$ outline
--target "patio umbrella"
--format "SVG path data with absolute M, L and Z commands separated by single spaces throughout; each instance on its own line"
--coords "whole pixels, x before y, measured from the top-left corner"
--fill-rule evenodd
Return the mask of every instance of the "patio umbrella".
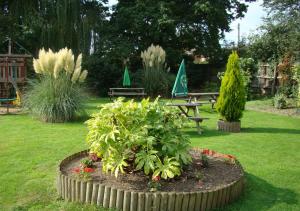
M 123 77 L 123 85 L 124 87 L 127 86 L 129 87 L 131 84 L 129 74 L 127 67 L 126 65 Z
M 188 92 L 187 85 L 187 80 L 184 61 L 183 59 L 179 68 L 175 82 L 172 91 L 172 97 L 183 96 L 187 96 Z

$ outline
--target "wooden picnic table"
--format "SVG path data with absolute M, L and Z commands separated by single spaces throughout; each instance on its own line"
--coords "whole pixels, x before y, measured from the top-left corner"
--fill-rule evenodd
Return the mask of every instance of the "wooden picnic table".
M 204 104 L 205 103 L 210 103 L 212 105 L 212 109 L 213 109 L 215 104 L 217 101 L 217 97 L 219 96 L 219 92 L 205 92 L 203 93 L 189 93 L 187 94 L 188 98 L 187 101 L 190 102 L 196 102 L 201 98 L 205 97 L 209 97 L 209 98 L 208 102 L 200 102 Z
M 144 88 L 110 88 L 108 94 L 111 100 L 113 98 L 111 97 L 122 96 L 129 97 L 127 96 L 136 97 L 145 97 L 147 95 Z
M 200 117 L 199 110 L 198 111 L 198 106 L 201 106 L 202 104 L 198 102 L 188 102 L 186 103 L 177 103 L 167 104 L 167 106 L 171 106 L 178 107 L 182 113 L 183 114 L 189 119 L 195 121 L 198 133 L 201 134 L 202 132 L 201 128 L 200 127 L 200 122 L 201 122 L 206 119 L 209 119 L 207 118 Z M 193 111 L 194 116 L 189 115 L 189 110 L 192 109 Z

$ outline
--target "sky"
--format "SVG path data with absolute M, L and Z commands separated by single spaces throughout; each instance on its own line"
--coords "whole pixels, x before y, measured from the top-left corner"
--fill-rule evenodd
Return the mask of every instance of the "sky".
M 263 0 L 258 0 L 258 1 L 251 3 L 247 4 L 249 5 L 247 13 L 246 13 L 244 18 L 235 20 L 235 21 L 231 23 L 230 28 L 233 30 L 225 34 L 225 40 L 229 41 L 233 41 L 237 44 L 237 37 L 238 33 L 237 26 L 238 28 L 238 23 L 240 23 L 240 33 L 241 37 L 249 35 L 251 32 L 255 32 L 255 29 L 262 24 L 262 17 L 266 16 L 266 12 L 263 9 L 262 4 Z M 117 4 L 117 0 L 109 0 L 109 5 Z
M 262 5 L 263 0 L 258 0 L 257 2 L 249 3 L 249 5 L 248 10 L 243 19 L 238 19 L 231 23 L 230 27 L 232 31 L 228 33 L 225 33 L 225 39 L 229 41 L 233 41 L 237 43 L 238 32 L 237 27 L 238 29 L 238 23 L 240 23 L 240 33 L 241 37 L 251 34 L 251 32 L 255 32 L 255 29 L 262 24 L 262 17 L 266 16 L 267 14 L 266 12 L 261 5 Z

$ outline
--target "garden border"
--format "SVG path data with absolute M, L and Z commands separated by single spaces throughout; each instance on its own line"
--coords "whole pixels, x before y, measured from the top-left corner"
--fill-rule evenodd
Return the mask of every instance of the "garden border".
M 60 162 L 58 167 L 57 184 L 57 188 L 59 196 L 68 201 L 85 203 L 103 206 L 105 208 L 116 208 L 125 211 L 164 210 L 187 211 L 210 210 L 216 208 L 221 208 L 237 199 L 243 191 L 244 187 L 244 173 L 239 179 L 224 186 L 220 187 L 215 190 L 188 192 L 142 192 L 119 189 L 115 187 L 102 184 L 98 182 L 80 180 L 64 175 L 61 171 L 61 167 L 75 158 L 89 154 L 87 149 L 67 157 Z

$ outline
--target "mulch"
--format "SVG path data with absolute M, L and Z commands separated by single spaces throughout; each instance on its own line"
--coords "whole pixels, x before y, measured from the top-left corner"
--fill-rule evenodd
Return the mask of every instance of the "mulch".
M 238 163 L 234 164 L 231 164 L 222 160 L 211 157 L 208 160 L 208 167 L 202 167 L 201 160 L 195 156 L 193 156 L 193 163 L 185 167 L 182 175 L 174 179 L 165 180 L 161 180 L 161 191 L 171 192 L 172 191 L 180 191 L 187 192 L 194 191 L 213 190 L 237 180 L 244 174 L 242 167 Z M 95 162 L 96 169 L 91 175 L 92 180 L 103 184 L 113 186 L 120 189 L 128 190 L 128 189 L 136 191 L 149 191 L 148 184 L 150 178 L 141 171 L 133 171 L 125 174 L 119 173 L 118 178 L 110 173 L 105 174 L 102 170 L 102 162 Z M 81 158 L 82 159 L 86 157 L 84 156 L 73 160 L 61 168 L 63 173 L 72 177 L 79 177 L 74 171 L 74 168 L 79 167 Z M 199 179 L 199 175 L 201 175 L 202 179 Z

